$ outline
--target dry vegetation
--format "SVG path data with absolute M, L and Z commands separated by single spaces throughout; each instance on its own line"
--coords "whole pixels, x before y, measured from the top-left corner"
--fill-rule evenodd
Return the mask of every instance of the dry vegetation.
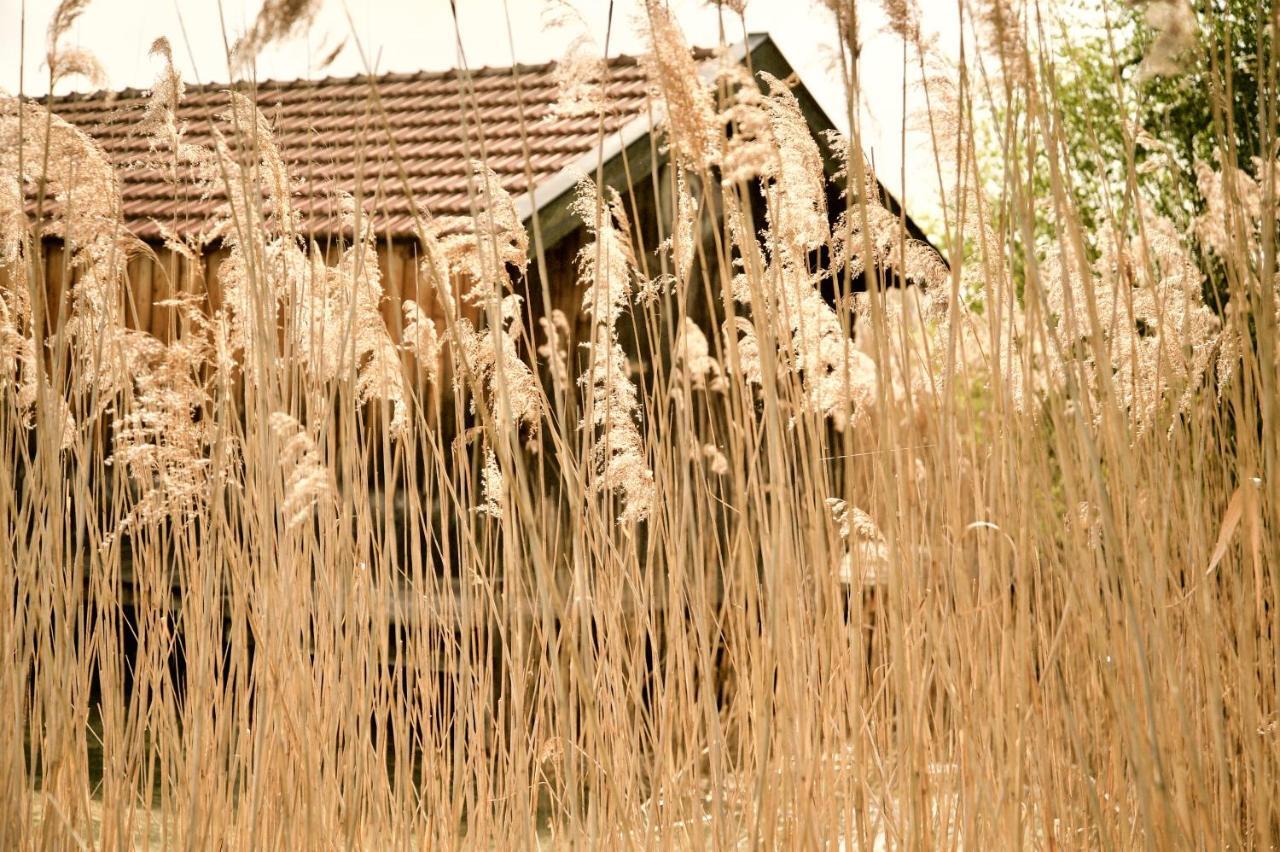
M 1280 493 L 1275 161 L 1246 176 L 1228 143 L 1198 188 L 1212 196 L 1195 234 L 1183 233 L 1145 206 L 1132 162 L 1126 206 L 1089 231 L 1072 210 L 1071 157 L 1056 129 L 1053 67 L 1035 44 L 1036 10 L 994 1 L 965 11 L 988 60 L 983 74 L 943 66 L 908 3 L 889 9 L 912 67 L 926 71 L 946 206 L 940 256 L 880 203 L 857 139 L 814 140 L 785 84 L 726 68 L 707 84 L 662 3 L 648 3 L 649 70 L 673 159 L 671 229 L 662 247 L 637 245 L 626 199 L 583 179 L 575 206 L 592 239 L 577 261 L 589 332 L 572 352 L 560 317 L 533 322 L 515 287 L 542 250 L 482 161 L 473 170 L 474 225 L 436 234 L 420 198 L 423 269 L 444 309 L 442 322 L 406 302 L 403 341 L 387 332 L 371 234 L 352 203 L 347 250 L 330 264 L 309 248 L 269 122 L 246 97 L 231 95 L 212 150 L 188 145 L 172 113 L 184 89 L 167 58 L 144 122 L 158 158 L 225 189 L 225 307 L 176 306 L 180 335 L 164 343 L 123 322 L 126 259 L 145 248 L 120 229 L 118 178 L 95 142 L 32 100 L 0 103 L 0 348 L 0 847 L 421 848 L 557 845 L 680 848 L 1163 848 L 1268 849 L 1280 842 L 1280 719 L 1277 715 Z M 978 175 L 975 122 L 987 106 L 1001 114 L 1002 175 Z M 49 305 L 44 252 L 49 234 L 65 241 L 79 281 Z M 565 76 L 567 110 L 605 109 L 586 60 Z M 1256 54 L 1269 85 L 1258 123 L 1274 149 L 1276 56 L 1267 42 Z M 827 146 L 843 159 L 844 209 L 828 210 L 821 159 Z M 1226 275 L 1228 307 L 1205 304 L 1200 283 L 1209 258 Z M 49 46 L 55 75 L 80 70 L 55 20 Z M 856 298 L 824 299 L 822 280 L 873 282 Z M 1037 157 L 1049 163 L 1049 190 L 1033 193 L 1027 169 Z M 853 6 L 831 0 L 846 40 L 859 32 Z M 1052 224 L 1052 242 L 1024 252 L 1036 220 Z M 861 84 L 847 43 L 843 71 L 854 94 Z M 716 306 L 715 323 L 690 318 L 697 303 Z M 1177 54 L 1172 25 L 1153 49 Z

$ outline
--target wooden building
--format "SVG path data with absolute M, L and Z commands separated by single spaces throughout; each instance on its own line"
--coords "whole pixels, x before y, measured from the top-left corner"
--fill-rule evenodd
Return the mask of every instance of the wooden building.
M 297 187 L 304 232 L 322 246 L 338 242 L 335 192 L 346 192 L 359 200 L 378 237 L 377 259 L 387 297 L 382 311 L 394 338 L 399 338 L 403 299 L 413 299 L 430 313 L 435 299 L 419 285 L 419 247 L 415 217 L 428 214 L 439 231 L 466 220 L 472 209 L 469 162 L 480 158 L 496 173 L 514 199 L 531 235 L 531 253 L 542 245 L 548 281 L 540 283 L 537 264 L 531 264 L 528 283 L 531 309 L 540 310 L 543 295 L 573 321 L 579 309 L 574 258 L 586 235 L 569 208 L 578 178 L 599 175 L 633 204 L 647 250 L 658 244 L 656 211 L 670 210 L 666 153 L 656 132 L 661 110 L 650 98 L 643 67 L 631 56 L 609 60 L 605 92 L 610 107 L 604 115 L 559 116 L 554 109 L 558 91 L 554 64 L 288 82 L 266 81 L 247 91 L 273 128 L 276 142 Z M 120 181 L 126 229 L 152 245 L 155 255 L 140 254 L 130 261 L 125 323 L 166 340 L 175 332 L 175 307 L 163 304 L 181 293 L 202 293 L 210 311 L 222 304 L 218 268 L 229 251 L 214 237 L 195 261 L 163 246 L 162 233 L 193 234 L 206 230 L 222 200 L 175 181 L 157 159 L 137 125 L 148 100 L 143 90 L 128 90 L 52 98 L 53 112 L 93 136 L 115 164 Z M 764 71 L 789 82 L 815 135 L 834 127 L 769 35 L 755 34 L 732 53 L 754 73 Z M 208 146 L 229 100 L 225 85 L 189 87 L 176 115 L 188 142 Z M 46 240 L 47 287 L 52 306 L 68 272 L 61 246 Z M 907 218 L 909 234 L 922 239 L 921 231 Z M 884 202 L 895 212 L 898 205 L 884 192 Z M 711 54 L 703 50 L 699 56 L 710 68 Z
M 668 228 L 674 182 L 661 133 L 661 109 L 651 98 L 644 69 L 634 57 L 609 59 L 604 91 L 610 108 L 603 115 L 559 116 L 555 111 L 559 85 L 553 65 L 261 83 L 247 92 L 267 120 L 296 187 L 303 232 L 324 250 L 339 251 L 345 238 L 334 198 L 344 192 L 357 199 L 377 236 L 376 255 L 386 298 L 380 309 L 394 339 L 401 337 L 404 299 L 414 299 L 429 315 L 439 307 L 420 274 L 419 218 L 428 214 L 439 232 L 463 227 L 472 215 L 471 160 L 480 159 L 495 172 L 513 198 L 530 236 L 531 253 L 540 249 L 546 264 L 530 263 L 525 295 L 531 311 L 560 308 L 574 328 L 582 306 L 574 259 L 589 237 L 571 206 L 578 179 L 588 174 L 623 195 L 645 251 L 654 252 Z M 173 339 L 180 321 L 175 296 L 194 295 L 212 313 L 224 303 L 218 269 L 231 252 L 216 235 L 193 255 L 166 248 L 164 234 L 199 235 L 210 227 L 225 199 L 174 179 L 137 126 L 149 100 L 142 90 L 125 90 L 52 98 L 51 111 L 96 139 L 115 166 L 120 184 L 125 229 L 151 247 L 129 261 L 124 323 L 164 340 Z M 815 137 L 835 127 L 769 35 L 755 34 L 731 54 L 754 74 L 763 71 L 788 82 Z M 190 87 L 176 112 L 188 142 L 208 148 L 230 102 L 225 85 Z M 75 285 L 75 271 L 58 241 L 44 240 L 46 298 L 52 310 Z M 401 625 L 430 616 L 399 600 L 390 620 Z M 839 189 L 829 183 L 828 210 L 840 211 Z M 842 165 L 823 148 L 829 177 Z M 904 215 L 908 235 L 924 240 L 921 230 Z M 882 202 L 896 215 L 898 203 L 881 188 Z M 710 76 L 714 57 L 704 50 L 698 56 Z M 51 310 L 47 320 L 51 331 L 58 321 Z

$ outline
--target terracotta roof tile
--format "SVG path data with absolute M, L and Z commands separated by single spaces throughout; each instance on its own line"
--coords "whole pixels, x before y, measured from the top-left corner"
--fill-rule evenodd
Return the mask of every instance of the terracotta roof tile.
M 302 192 L 315 198 L 300 203 L 309 229 L 322 232 L 337 220 L 331 198 L 336 189 L 358 195 L 381 233 L 410 234 L 414 231 L 412 198 L 404 190 L 403 172 L 416 207 L 445 222 L 469 215 L 468 160 L 483 153 L 512 196 L 527 192 L 529 169 L 535 186 L 597 147 L 598 122 L 595 116 L 569 118 L 552 115 L 556 91 L 552 65 L 479 69 L 465 78 L 456 71 L 388 74 L 380 77 L 262 82 L 249 91 L 274 129 L 277 144 Z M 53 98 L 53 112 L 95 137 L 116 165 L 121 179 L 126 226 L 141 238 L 158 237 L 160 221 L 184 233 L 207 227 L 222 198 L 202 196 L 190 183 L 189 170 L 180 170 L 178 185 L 170 182 L 164 154 L 156 155 L 135 127 L 147 102 L 144 91 L 126 90 Z M 612 59 L 607 87 L 612 108 L 603 125 L 610 134 L 632 119 L 647 114 L 646 80 L 634 57 Z M 186 141 L 211 146 L 212 129 L 229 105 L 226 86 L 190 87 L 177 115 L 186 128 Z

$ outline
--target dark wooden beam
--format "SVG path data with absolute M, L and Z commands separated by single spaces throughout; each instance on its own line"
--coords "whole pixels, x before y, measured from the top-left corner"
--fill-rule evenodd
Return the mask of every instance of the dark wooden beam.
M 646 133 L 624 148 L 620 153 L 604 163 L 599 177 L 602 186 L 612 187 L 625 196 L 629 187 L 649 178 L 653 171 L 667 161 L 668 155 L 659 148 L 651 134 Z M 537 217 L 544 250 L 551 248 L 582 226 L 581 220 L 572 212 L 571 207 L 576 187 L 571 187 L 543 205 L 533 215 Z M 598 172 L 593 171 L 588 176 L 595 180 Z M 537 248 L 531 245 L 531 252 Z

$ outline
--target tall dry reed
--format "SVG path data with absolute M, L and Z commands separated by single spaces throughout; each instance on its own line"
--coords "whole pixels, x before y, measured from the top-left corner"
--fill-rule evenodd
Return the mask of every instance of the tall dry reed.
M 119 182 L 98 144 L 33 100 L 4 100 L 0 110 L 0 696 L 0 847 L 493 848 L 575 845 L 674 848 L 1272 848 L 1280 839 L 1277 606 L 1280 602 L 1275 161 L 1242 172 L 1223 133 L 1221 164 L 1199 167 L 1206 213 L 1187 234 L 1142 204 L 1141 174 L 1127 162 L 1129 205 L 1090 231 L 1072 206 L 1072 158 L 1055 119 L 1059 96 L 1037 6 L 993 0 L 964 6 L 982 61 L 946 68 L 912 3 L 886 3 L 911 72 L 927 81 L 944 212 L 937 250 L 908 236 L 904 218 L 884 205 L 855 120 L 850 138 L 814 139 L 787 82 L 695 61 L 666 5 L 650 0 L 638 21 L 651 37 L 646 64 L 670 162 L 660 223 L 637 222 L 628 198 L 583 177 L 574 207 L 589 238 L 576 263 L 585 334 L 556 310 L 535 323 L 519 295 L 530 261 L 545 270 L 544 248 L 477 151 L 469 226 L 438 233 L 418 198 L 424 279 L 439 313 L 405 301 L 400 336 L 383 323 L 375 241 L 360 204 L 349 198 L 343 251 L 323 253 L 299 225 L 300 202 L 266 116 L 245 95 L 231 95 L 210 149 L 189 144 L 175 113 L 184 90 L 164 43 L 153 50 L 164 65 L 140 127 L 157 161 L 222 193 L 223 308 L 174 303 L 177 333 L 164 342 L 125 323 L 127 260 L 149 250 L 121 227 Z M 562 76 L 566 114 L 606 110 L 607 69 L 580 39 Z M 832 1 L 844 47 L 838 61 L 854 104 L 863 85 L 858 6 Z M 50 30 L 53 75 L 89 67 L 58 45 L 84 3 L 67 3 Z M 314 3 L 274 3 L 283 19 L 257 27 L 239 54 L 287 34 Z M 1261 138 L 1274 147 L 1277 55 L 1270 40 L 1254 55 L 1273 105 Z M 1225 269 L 1230 299 L 1221 313 L 1200 296 L 1208 253 Z M 977 126 L 995 113 L 1003 173 L 982 172 Z M 72 288 L 49 288 L 50 238 L 64 242 L 61 276 Z M 1157 50 L 1185 49 L 1180 5 Z M 741 3 L 724 3 L 725 32 L 742 32 Z M 1036 245 L 1032 230 L 1047 216 L 1054 237 Z M 202 246 L 173 234 L 169 247 L 194 255 Z M 839 162 L 834 195 L 823 162 Z M 1161 52 L 1149 73 L 1175 71 Z

